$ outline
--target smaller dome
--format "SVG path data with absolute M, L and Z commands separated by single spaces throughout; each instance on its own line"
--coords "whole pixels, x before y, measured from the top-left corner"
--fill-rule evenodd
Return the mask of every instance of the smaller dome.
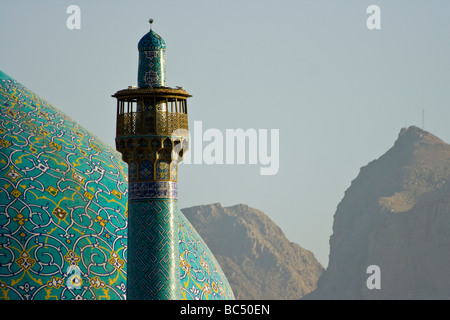
M 149 32 L 142 37 L 138 44 L 138 50 L 140 51 L 159 50 L 163 49 L 163 51 L 166 47 L 165 43 L 161 36 L 160 36 L 152 30 L 149 31 Z

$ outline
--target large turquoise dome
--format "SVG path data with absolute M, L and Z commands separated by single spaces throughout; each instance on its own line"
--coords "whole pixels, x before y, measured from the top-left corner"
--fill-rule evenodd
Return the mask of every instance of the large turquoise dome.
M 128 195 L 127 166 L 121 159 L 121 155 L 98 138 L 6 74 L 0 72 L 0 299 L 26 300 L 37 299 L 126 299 L 127 261 L 127 199 Z M 179 210 L 180 279 L 183 299 L 234 299 L 233 293 L 219 265 L 205 243 Z

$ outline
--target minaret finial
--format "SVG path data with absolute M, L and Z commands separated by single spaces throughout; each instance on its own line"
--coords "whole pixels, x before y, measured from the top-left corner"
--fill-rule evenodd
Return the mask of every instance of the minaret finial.
M 152 24 L 154 20 L 151 18 L 147 21 L 150 23 L 150 29 L 152 29 Z

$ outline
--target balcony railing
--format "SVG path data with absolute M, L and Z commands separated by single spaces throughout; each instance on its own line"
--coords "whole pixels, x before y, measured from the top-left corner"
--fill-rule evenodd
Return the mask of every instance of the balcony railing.
M 156 111 L 155 113 L 143 112 L 130 112 L 117 115 L 117 126 L 116 130 L 117 136 L 148 135 L 154 134 L 157 135 L 171 135 L 175 130 L 180 129 L 188 130 L 188 118 L 187 114 L 174 112 L 171 112 L 167 111 Z

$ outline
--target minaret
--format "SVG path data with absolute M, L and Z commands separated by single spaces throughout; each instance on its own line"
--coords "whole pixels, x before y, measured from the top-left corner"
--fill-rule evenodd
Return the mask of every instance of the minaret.
M 116 147 L 128 165 L 129 192 L 128 197 L 128 242 L 127 299 L 134 300 L 163 299 L 179 299 L 180 290 L 180 271 L 178 233 L 177 198 L 178 164 L 182 159 L 183 153 L 187 150 L 188 134 L 187 98 L 192 96 L 179 87 L 175 89 L 166 87 L 165 44 L 164 40 L 152 30 L 152 19 L 150 19 L 150 31 L 142 37 L 138 44 L 139 55 L 138 78 L 138 87 L 131 87 L 117 92 L 112 96 L 117 98 L 117 118 Z

